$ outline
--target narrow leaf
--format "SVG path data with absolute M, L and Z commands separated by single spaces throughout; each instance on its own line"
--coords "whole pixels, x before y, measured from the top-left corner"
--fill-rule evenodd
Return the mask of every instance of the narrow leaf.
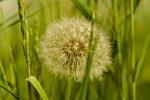
M 39 81 L 33 76 L 29 76 L 29 77 L 25 79 L 29 82 L 30 82 L 37 91 L 43 100 L 49 100 L 47 95 L 46 94 Z
M 4 71 L 1 61 L 0 62 L 0 70 L 2 73 L 5 83 L 7 87 L 8 88 L 9 88 L 6 78 L 5 72 Z
M 17 100 L 19 100 L 19 98 L 8 89 L 4 87 L 1 85 L 0 84 L 0 88 L 4 89 L 6 91 L 11 95 Z
M 72 0 L 72 1 L 74 4 L 78 9 L 87 19 L 91 19 L 92 17 L 92 13 L 90 12 L 92 12 L 88 6 L 84 4 L 79 0 Z
M 135 70 L 133 78 L 133 82 L 135 82 L 138 78 L 140 74 L 142 67 L 143 64 L 145 59 L 146 55 L 150 42 L 150 34 L 149 34 L 144 44 L 142 53 L 141 54 L 140 58 L 137 64 L 137 66 Z

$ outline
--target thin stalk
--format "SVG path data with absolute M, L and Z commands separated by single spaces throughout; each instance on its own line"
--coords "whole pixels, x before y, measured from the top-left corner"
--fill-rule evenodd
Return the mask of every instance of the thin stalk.
M 131 13 L 131 40 L 132 38 L 131 43 L 131 47 L 132 45 L 131 50 L 131 56 L 132 60 L 131 58 L 132 64 L 132 69 L 134 72 L 135 68 L 135 51 L 134 38 L 134 0 L 130 0 L 130 5 L 131 9 L 130 7 Z M 132 81 L 132 100 L 136 100 L 136 82 Z M 134 75 L 134 74 L 133 73 L 133 75 Z
M 70 99 L 71 95 L 72 83 L 72 81 L 70 80 L 68 80 L 67 87 L 66 87 L 65 100 L 71 100 L 71 97 Z
M 128 25 L 127 27 L 128 23 L 128 21 L 126 17 L 128 12 L 127 8 L 128 2 L 126 1 L 124 1 L 124 8 L 125 16 L 123 26 L 121 40 L 122 38 L 122 48 L 125 48 L 125 49 L 122 49 L 122 66 L 123 64 L 122 73 L 122 88 L 123 96 L 122 94 L 123 98 L 121 99 L 127 100 L 128 98 L 128 82 L 127 78 L 128 72 L 127 73 L 128 70 L 128 66 L 127 68 L 128 64 L 127 66 L 128 62 L 127 58 L 128 56 L 127 57 L 128 51 L 127 53 L 128 50 L 126 48 L 127 48 L 126 43 L 127 39 L 126 41 L 126 33 L 128 29 L 127 30 Z
M 135 66 L 135 51 L 134 38 L 134 0 L 131 0 L 130 5 L 131 3 L 130 7 L 131 6 L 130 10 L 131 8 L 131 38 L 132 40 L 131 39 L 132 43 L 131 51 L 132 59 L 132 69 L 134 72 Z
M 114 21 L 115 29 L 115 33 L 117 37 L 118 53 L 119 66 L 120 65 L 122 64 L 122 49 L 121 51 L 122 46 L 121 48 L 122 42 L 122 37 L 121 32 L 117 32 L 119 31 L 118 28 L 118 24 L 119 20 L 117 19 L 119 19 L 118 15 L 119 17 L 118 9 L 117 5 L 118 7 L 118 0 L 114 0 L 113 2 L 114 16 Z
M 122 83 L 122 87 L 121 91 L 122 93 L 121 94 L 122 100 L 127 100 L 127 69 L 124 65 L 122 71 L 122 78 L 121 76 Z
M 30 64 L 29 60 L 30 62 L 29 57 L 29 32 L 27 22 L 25 15 L 24 3 L 23 0 L 18 0 L 18 5 L 19 15 L 21 23 L 21 30 L 23 37 L 23 48 L 26 59 L 28 71 L 28 73 L 29 77 L 31 75 L 30 68 Z
M 118 0 L 113 0 L 113 4 L 114 14 L 114 19 L 115 27 L 115 31 L 118 31 Z
M 81 89 L 80 100 L 87 100 L 86 95 L 87 97 L 87 92 L 90 79 L 90 76 L 89 75 L 92 64 L 94 52 L 97 45 L 97 40 L 91 42 L 94 42 L 90 48 L 92 49 L 90 50 L 89 51 L 86 65 L 85 75 L 84 73 L 84 78 Z
M 123 65 L 123 60 L 122 51 L 123 37 L 123 33 L 121 32 L 119 32 L 118 25 L 119 21 L 119 17 L 117 16 L 119 16 L 118 3 L 120 1 L 116 0 L 113 0 L 113 4 L 114 16 L 114 24 L 115 28 L 114 26 L 115 30 L 115 34 L 113 35 L 116 35 L 117 41 L 118 56 L 118 62 L 120 69 L 122 65 L 122 67 L 126 67 L 124 66 Z M 121 68 L 123 69 L 118 71 L 121 71 L 119 73 L 119 77 L 121 84 L 122 85 L 117 87 L 120 89 L 118 89 L 120 93 L 121 98 L 122 100 L 126 100 L 125 91 L 126 86 L 125 88 L 125 82 L 124 81 L 126 80 L 122 80 L 126 78 L 125 71 L 124 73 L 125 68 Z
M 25 12 L 24 1 L 22 0 L 17 0 L 18 2 L 18 8 L 19 14 L 21 25 L 21 30 L 23 37 L 23 49 L 26 60 L 27 68 L 28 72 L 28 76 L 31 76 L 30 65 L 29 49 L 29 33 L 27 21 L 25 14 Z M 31 100 L 31 85 L 28 81 L 28 90 L 29 100 Z
M 35 33 L 31 36 L 34 37 L 34 44 L 32 45 L 34 45 L 32 49 L 33 52 L 32 52 L 35 57 L 35 62 L 36 60 L 37 64 L 38 65 L 34 66 L 35 71 L 35 75 L 37 79 L 38 79 L 40 83 L 42 83 L 41 74 L 42 74 L 42 70 L 41 63 L 39 57 L 39 25 L 37 21 L 38 21 L 38 18 L 35 18 L 34 21 L 33 29 L 32 33 Z M 35 95 L 36 100 L 40 100 L 40 97 L 37 91 L 34 91 L 34 92 L 36 96 Z
M 121 51 L 122 47 L 121 48 L 122 45 L 121 32 L 119 32 L 118 27 L 119 18 L 118 15 L 119 17 L 118 8 L 118 0 L 114 0 L 114 12 L 115 26 L 115 30 L 117 38 L 117 41 L 118 45 L 117 43 L 118 47 L 118 55 L 119 65 L 123 64 L 122 63 L 122 49 Z
M 60 18 L 60 0 L 56 0 L 55 3 L 56 1 L 56 16 L 59 20 Z
M 86 18 L 89 20 L 93 19 L 92 18 L 92 12 L 90 8 L 88 7 L 90 6 L 84 5 L 86 4 L 82 2 L 84 1 L 78 0 L 71 0 L 76 7 L 84 16 Z
M 86 96 L 87 98 L 87 93 L 89 82 L 90 76 L 89 75 L 92 64 L 93 57 L 95 49 L 96 49 L 97 43 L 97 39 L 95 39 L 93 31 L 93 29 L 95 14 L 94 10 L 93 8 L 92 17 L 91 29 L 90 40 L 88 46 L 88 53 L 87 60 L 85 68 L 85 72 L 82 85 L 81 87 L 80 96 L 80 100 L 86 100 L 87 99 Z M 94 4 L 94 2 L 92 7 L 94 8 L 95 7 Z
M 132 85 L 132 100 L 136 100 L 136 82 L 133 82 Z
M 121 84 L 120 88 L 118 85 L 119 90 L 118 88 L 119 92 L 120 91 L 121 100 L 126 100 L 127 98 L 127 78 L 126 80 L 127 74 L 126 76 L 127 72 L 126 73 L 127 69 L 127 68 L 125 64 L 125 60 L 126 60 L 124 56 L 123 58 L 123 49 L 122 49 L 125 42 L 125 33 L 123 32 L 126 32 L 126 22 L 125 23 L 124 28 L 123 26 L 123 30 L 122 32 L 120 28 L 119 30 L 119 20 L 120 22 L 119 16 L 119 12 L 118 5 L 119 1 L 118 0 L 114 0 L 113 3 L 114 14 L 114 18 L 115 22 L 114 21 L 115 26 L 115 30 L 117 38 L 118 56 L 118 63 L 121 69 L 119 73 L 119 77 Z M 125 22 L 126 20 L 125 18 Z
M 58 83 L 59 83 L 57 79 L 53 77 L 52 78 L 51 82 L 53 82 L 52 94 L 51 99 L 52 100 L 56 100 L 56 95 L 54 95 L 58 92 L 56 92 Z

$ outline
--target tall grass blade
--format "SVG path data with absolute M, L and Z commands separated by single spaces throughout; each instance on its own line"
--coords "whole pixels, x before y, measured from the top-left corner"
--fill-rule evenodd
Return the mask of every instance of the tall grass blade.
M 29 76 L 29 77 L 25 79 L 32 84 L 35 89 L 36 89 L 43 100 L 49 100 L 47 95 L 46 94 L 39 81 L 33 76 Z
M 8 89 L 9 87 L 9 86 L 7 82 L 6 76 L 2 65 L 1 60 L 0 61 L 0 70 L 2 73 L 5 83 L 7 87 Z
M 88 53 L 87 60 L 85 68 L 85 72 L 83 82 L 81 87 L 80 100 L 86 100 L 87 98 L 86 99 L 87 94 L 88 86 L 90 79 L 89 81 L 90 76 L 89 75 L 92 64 L 93 58 L 94 53 L 98 42 L 97 40 L 100 38 L 96 37 L 95 38 L 93 31 L 94 19 L 95 15 L 94 17 L 94 12 L 93 10 L 92 16 L 91 29 L 90 40 L 88 46 Z
M 134 12 L 135 12 L 141 1 L 142 0 L 134 0 Z
M 74 4 L 78 9 L 86 18 L 90 20 L 91 19 L 92 19 L 91 11 L 92 12 L 91 10 L 88 6 L 81 2 L 81 0 L 72 0 L 72 1 Z
M 5 33 L 5 36 L 6 36 L 6 41 L 8 46 L 8 50 L 9 50 L 10 58 L 11 59 L 11 62 L 13 66 L 13 68 L 15 73 L 16 88 L 17 88 L 17 93 L 19 98 L 20 97 L 20 93 L 19 93 L 19 81 L 18 81 L 18 74 L 17 74 L 17 69 L 16 69 L 15 61 L 14 62 L 13 53 L 12 53 L 12 48 L 11 49 L 10 40 L 9 40 L 9 34 L 8 33 L 7 27 L 5 22 L 5 20 L 3 15 L 3 13 L 2 13 L 2 19 L 4 24 L 3 24 L 3 28 Z M 2 11 L 1 11 L 2 12 Z
M 136 82 L 138 78 L 140 75 L 141 69 L 142 71 L 142 66 L 144 62 L 148 49 L 148 48 L 150 44 L 150 33 L 145 41 L 141 55 L 139 60 L 137 64 L 137 66 L 135 70 L 133 78 L 133 82 Z

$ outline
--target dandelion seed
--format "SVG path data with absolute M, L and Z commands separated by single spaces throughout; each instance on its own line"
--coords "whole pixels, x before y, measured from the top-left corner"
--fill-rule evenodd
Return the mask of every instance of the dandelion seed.
M 69 79 L 73 79 L 77 81 L 82 81 L 84 73 L 86 62 L 88 46 L 91 29 L 90 23 L 86 20 L 76 18 L 78 19 L 65 19 L 59 22 L 53 23 L 49 26 L 41 41 L 41 55 L 44 60 L 45 65 L 48 67 L 49 71 L 59 76 L 64 76 Z M 93 30 L 94 34 L 95 34 L 99 36 L 98 45 L 95 52 L 93 59 L 93 63 L 91 68 L 90 75 L 91 80 L 98 78 L 101 78 L 103 74 L 108 69 L 105 67 L 112 63 L 111 62 L 110 53 L 111 52 L 110 45 L 108 38 L 105 33 L 95 26 L 94 26 Z

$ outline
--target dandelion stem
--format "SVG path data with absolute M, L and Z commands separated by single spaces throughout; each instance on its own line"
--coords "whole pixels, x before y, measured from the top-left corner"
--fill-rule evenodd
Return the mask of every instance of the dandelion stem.
M 66 87 L 65 100 L 72 100 L 70 99 L 71 95 L 72 82 L 71 80 L 68 80 L 67 87 Z

